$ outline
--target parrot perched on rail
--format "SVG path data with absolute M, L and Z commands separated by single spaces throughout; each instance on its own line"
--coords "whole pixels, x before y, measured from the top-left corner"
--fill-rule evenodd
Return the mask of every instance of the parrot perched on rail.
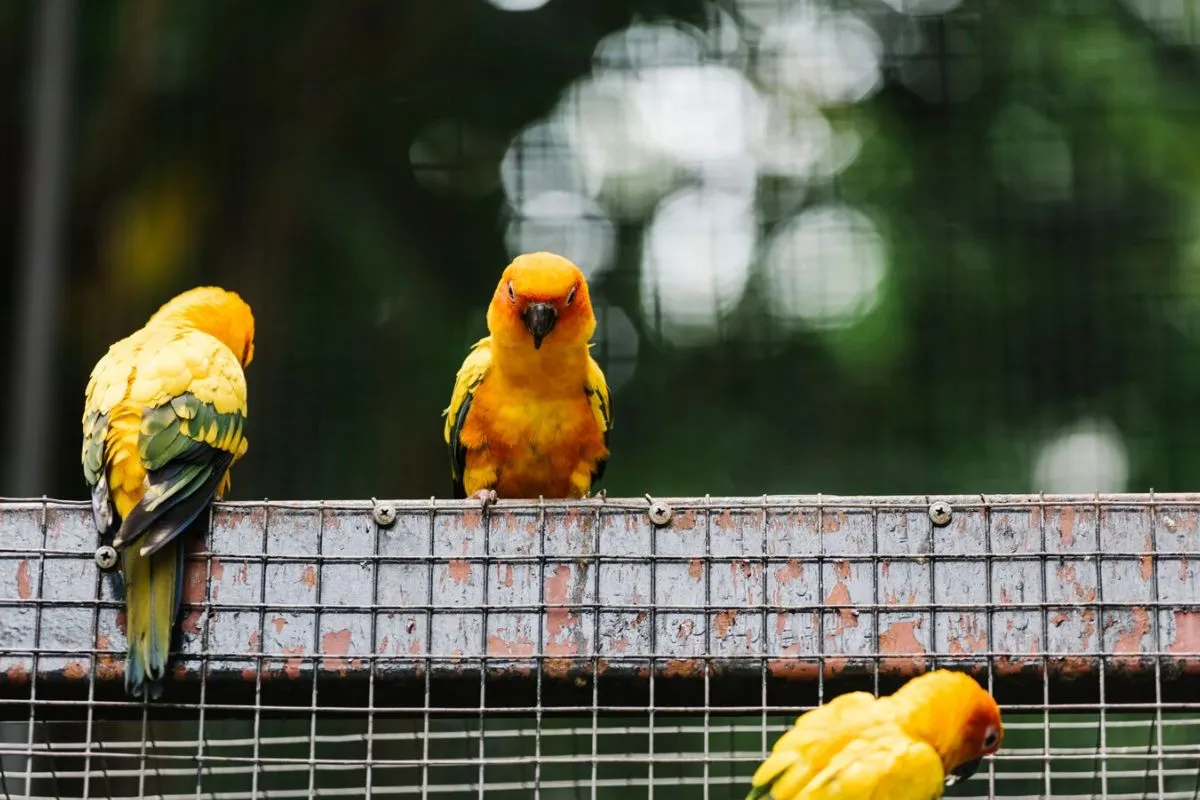
M 572 262 L 555 254 L 540 252 L 518 256 L 503 272 L 487 312 L 489 335 L 475 344 L 459 370 L 445 418 L 444 437 L 448 447 L 455 498 L 476 497 L 486 505 L 498 498 L 579 498 L 588 496 L 605 471 L 612 420 L 612 399 L 602 371 L 588 351 L 596 323 L 585 278 Z
M 946 670 L 936 670 L 911 680 L 892 695 L 876 699 L 870 692 L 850 692 L 800 716 L 775 744 L 772 752 L 753 775 L 750 800 L 937 800 L 948 782 L 967 779 L 978 769 L 983 756 L 997 751 L 1003 736 L 999 708 L 989 693 L 967 674 Z
M 87 388 L 83 421 L 82 463 L 86 480 L 92 488 L 92 511 L 101 536 L 115 535 L 111 544 L 122 554 L 128 646 L 125 674 L 126 689 L 132 697 L 160 697 L 183 585 L 184 547 L 179 534 L 229 488 L 229 467 L 246 453 L 248 444 L 242 432 L 247 415 L 247 387 L 243 371 L 254 355 L 254 320 L 249 306 L 237 294 L 214 287 L 200 287 L 184 292 L 163 305 L 140 330 L 112 345 L 93 368 Z

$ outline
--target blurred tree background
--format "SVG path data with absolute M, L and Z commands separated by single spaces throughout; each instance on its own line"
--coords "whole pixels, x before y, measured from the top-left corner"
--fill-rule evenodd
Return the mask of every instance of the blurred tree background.
M 257 358 L 249 370 L 251 451 L 236 471 L 231 499 L 450 496 L 439 415 L 467 346 L 484 332 L 484 310 L 502 267 L 518 252 L 550 248 L 574 259 L 589 275 L 600 316 L 596 352 L 615 389 L 616 424 L 606 485 L 610 495 L 1185 490 L 1199 486 L 1200 301 L 1200 4 L 1189 0 L 441 0 L 243 3 L 131 0 L 74 5 L 60 276 L 54 295 L 54 345 L 42 474 L 31 475 L 15 441 L 20 419 L 0 431 L 10 495 L 20 476 L 52 497 L 85 497 L 78 456 L 82 394 L 90 368 L 110 342 L 136 329 L 171 294 L 209 282 L 242 292 L 258 316 Z M 0 177 L 0 249 L 9 346 L 0 349 L 0 414 L 16 415 L 22 253 L 38 2 L 0 3 Z
M 38 442 L 52 457 L 36 485 L 52 496 L 84 497 L 77 456 L 79 403 L 89 369 L 110 342 L 136 329 L 163 300 L 192 284 L 217 283 L 244 293 L 258 314 L 258 356 L 250 371 L 252 455 L 239 465 L 232 498 L 448 496 L 439 417 L 466 346 L 484 331 L 483 312 L 500 271 L 516 251 L 560 249 L 587 269 L 602 313 L 596 351 L 613 379 L 617 417 L 607 489 L 616 494 L 1187 489 L 1200 481 L 1193 408 L 1200 393 L 1200 191 L 1198 19 L 1194 3 L 937 0 L 861 0 L 833 4 L 783 0 L 647 0 L 196 3 L 78 3 L 72 52 L 61 282 L 57 289 L 50 425 Z M 0 200 L 5 304 L 16 310 L 24 175 L 33 144 L 24 136 L 37 3 L 5 2 L 0 20 Z M 0 411 L 13 414 L 15 328 L 0 356 L 10 381 Z M 12 460 L 15 424 L 0 434 Z

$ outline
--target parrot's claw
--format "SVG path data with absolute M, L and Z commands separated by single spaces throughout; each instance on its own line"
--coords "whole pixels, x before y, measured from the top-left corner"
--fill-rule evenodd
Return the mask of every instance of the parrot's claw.
M 489 489 L 481 489 L 470 496 L 481 502 L 481 510 L 487 511 L 488 506 L 497 502 L 498 496 L 495 490 Z
M 583 499 L 595 499 L 602 502 L 606 501 L 607 495 L 607 489 L 602 489 L 593 496 L 590 491 L 586 492 Z

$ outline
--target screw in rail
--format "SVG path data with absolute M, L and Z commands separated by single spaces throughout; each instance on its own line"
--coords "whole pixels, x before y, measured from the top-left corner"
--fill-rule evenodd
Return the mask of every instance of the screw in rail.
M 928 511 L 929 517 L 935 526 L 939 527 L 943 527 L 951 522 L 952 514 L 952 508 L 950 504 L 943 500 L 937 500 L 931 504 Z
M 95 552 L 94 556 L 95 562 L 100 569 L 106 572 L 111 570 L 116 566 L 118 557 L 117 551 L 111 545 L 101 545 Z
M 372 496 L 372 515 L 375 522 L 381 527 L 388 527 L 395 523 L 397 516 L 397 512 L 395 506 L 390 503 L 380 502 Z
M 648 492 L 645 497 L 650 504 L 648 511 L 648 517 L 653 524 L 658 527 L 664 527 L 670 523 L 673 515 L 673 511 L 670 505 L 663 501 L 654 499 Z

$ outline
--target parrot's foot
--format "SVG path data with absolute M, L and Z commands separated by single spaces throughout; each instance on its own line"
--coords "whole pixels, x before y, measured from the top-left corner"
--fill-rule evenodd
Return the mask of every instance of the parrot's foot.
M 481 501 L 481 510 L 487 511 L 488 506 L 497 502 L 498 496 L 494 489 L 482 489 L 471 495 L 472 498 Z
M 595 499 L 601 501 L 601 502 L 606 501 L 607 495 L 607 489 L 602 489 L 594 495 L 591 494 L 590 490 L 584 494 L 583 499 Z

